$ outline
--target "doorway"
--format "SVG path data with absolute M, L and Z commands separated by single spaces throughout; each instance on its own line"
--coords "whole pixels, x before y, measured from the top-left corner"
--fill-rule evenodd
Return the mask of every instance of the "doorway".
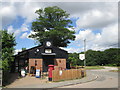
M 54 65 L 54 58 L 56 57 L 52 56 L 43 56 L 43 72 L 48 72 L 48 65 Z

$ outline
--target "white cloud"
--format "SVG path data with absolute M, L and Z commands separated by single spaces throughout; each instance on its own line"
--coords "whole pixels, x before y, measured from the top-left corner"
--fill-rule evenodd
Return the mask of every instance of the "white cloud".
M 79 40 L 83 40 L 87 38 L 89 41 L 95 39 L 92 37 L 95 37 L 94 33 L 91 31 L 93 30 L 87 29 L 83 31 L 79 31 L 79 34 L 76 34 L 76 41 Z
M 39 6 L 43 6 L 41 4 L 35 3 L 25 2 L 27 3 L 24 3 L 18 6 L 20 7 L 16 8 L 19 10 L 18 13 L 19 15 L 26 19 L 25 22 L 26 23 L 30 23 L 35 19 L 36 19 L 38 15 L 34 13 L 36 12 L 35 11 L 39 8 L 42 8 Z M 21 6 L 22 6 L 22 7 L 21 8 Z
M 11 24 L 7 29 L 8 31 L 8 33 L 14 33 L 14 36 L 18 36 L 21 32 L 18 28 L 16 31 L 16 28 L 15 30 Z
M 75 27 L 72 27 L 67 29 L 71 30 L 69 31 L 75 31 Z
M 29 29 L 28 30 L 28 25 L 24 24 L 23 23 L 21 27 L 21 31 L 25 32 L 23 31 L 28 31 Z
M 14 31 L 13 26 L 9 26 L 7 30 L 8 30 L 8 33 L 13 33 Z
M 93 31 L 89 29 L 82 31 L 80 31 L 79 34 L 76 34 L 76 39 L 74 43 L 77 44 L 82 44 L 83 46 L 83 40 L 86 39 L 86 48 L 88 49 L 99 50 L 103 50 L 113 47 L 117 47 L 118 41 L 118 24 L 116 23 L 117 24 L 113 24 L 106 27 L 102 29 L 101 33 L 97 33 L 91 32 Z
M 77 29 L 79 30 L 81 28 L 87 28 L 96 29 L 100 29 L 105 27 L 113 23 L 117 22 L 118 17 L 117 16 L 117 11 L 118 13 L 117 9 L 114 11 L 110 10 L 112 11 L 110 12 L 106 10 L 102 11 L 104 10 L 94 9 L 92 10 L 91 10 L 86 13 L 84 13 L 84 15 L 79 18 L 76 23 L 77 25 Z M 116 7 L 115 5 L 114 7 Z
M 27 24 L 32 22 L 37 16 L 37 14 L 35 14 L 35 11 L 39 8 L 40 8 L 41 5 L 42 7 L 42 3 L 39 3 L 35 2 L 37 3 L 31 2 L 33 3 L 29 2 L 17 2 L 11 1 L 13 2 L 4 2 L 3 1 L 2 6 L 0 14 L 2 15 L 2 22 L 3 26 L 2 24 L 3 27 L 13 22 L 17 17 L 18 16 L 20 16 L 25 19 L 25 22 L 23 23 Z
M 14 35 L 17 36 L 22 32 L 18 29 L 14 31 Z
M 116 16 L 118 11 L 117 8 L 117 4 L 119 3 L 113 3 L 115 2 L 109 3 L 111 2 L 107 3 L 101 2 L 103 3 L 97 2 L 79 2 L 73 2 L 75 3 L 67 2 L 68 3 L 62 2 L 58 2 L 52 3 L 54 2 L 49 3 L 39 2 L 31 2 L 31 0 L 30 1 L 24 2 L 18 3 L 20 2 L 9 2 L 5 3 L 4 1 L 1 14 L 3 17 L 3 25 L 6 24 L 10 23 L 12 21 L 17 17 L 15 16 L 20 16 L 26 19 L 25 22 L 26 23 L 30 23 L 39 15 L 35 14 L 35 12 L 37 9 L 42 8 L 49 6 L 55 6 L 55 5 L 60 7 L 61 8 L 65 10 L 69 13 L 70 13 L 70 17 L 80 17 L 80 18 L 77 22 L 77 24 L 78 28 L 83 27 L 88 27 L 92 28 L 101 27 L 106 25 L 110 23 L 115 20 L 116 20 L 117 16 Z
M 14 55 L 19 54 L 17 53 L 23 51 L 21 49 L 17 49 L 14 51 Z
M 13 26 L 11 24 L 7 29 L 9 34 L 10 33 L 14 33 L 15 36 L 17 36 L 22 32 L 28 31 L 29 29 L 28 30 L 28 25 L 26 24 L 22 24 L 22 26 L 18 29 L 13 28 Z M 26 37 L 22 35 L 21 38 Z
M 9 24 L 14 20 L 16 19 L 16 14 L 15 7 L 10 5 L 9 6 L 5 5 L 7 6 L 2 5 L 3 7 L 1 9 L 0 15 L 2 15 L 2 25 L 3 27 Z
M 72 48 L 67 48 L 59 47 L 62 49 L 68 51 L 68 53 L 72 53 L 77 52 L 78 53 L 82 50 L 80 48 L 76 48 L 78 49 L 74 48 L 70 47 Z
M 101 36 L 100 41 L 101 39 L 101 45 L 115 44 L 118 43 L 118 24 L 116 23 L 117 24 L 113 24 L 109 26 L 102 29 Z
M 24 32 L 20 38 L 22 38 L 23 39 L 28 37 L 28 33 L 26 31 L 25 34 Z

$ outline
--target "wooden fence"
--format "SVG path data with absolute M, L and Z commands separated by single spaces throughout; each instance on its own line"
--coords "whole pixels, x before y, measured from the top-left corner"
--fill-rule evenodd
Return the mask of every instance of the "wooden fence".
M 69 70 L 53 70 L 52 73 L 52 81 L 58 81 L 67 80 L 78 79 L 83 77 L 86 76 L 86 70 L 84 69 L 71 69 Z

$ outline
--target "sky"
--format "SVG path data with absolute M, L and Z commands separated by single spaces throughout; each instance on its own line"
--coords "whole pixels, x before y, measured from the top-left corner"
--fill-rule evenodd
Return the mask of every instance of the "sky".
M 3 0 L 5 1 L 1 1 L 0 14 L 2 17 L 0 29 L 5 30 L 5 29 L 8 30 L 8 33 L 14 33 L 14 37 L 15 35 L 17 45 L 15 47 L 15 53 L 19 52 L 23 48 L 31 48 L 37 45 L 34 39 L 28 38 L 28 37 L 31 33 L 33 34 L 35 33 L 31 30 L 31 26 L 32 22 L 39 16 L 36 14 L 35 15 L 35 11 L 42 8 L 43 10 L 45 7 L 52 6 L 57 6 L 64 10 L 71 15 L 68 17 L 72 20 L 73 24 L 72 24 L 76 33 L 75 34 L 76 38 L 75 41 L 71 41 L 67 48 L 59 47 L 66 50 L 70 53 L 77 52 L 82 52 L 84 49 L 84 41 L 86 38 L 86 50 L 92 49 L 93 50 L 103 50 L 111 48 L 117 48 L 118 46 L 118 2 L 114 0 L 110 0 L 110 2 L 105 1 L 101 0 L 102 1 L 96 0 L 92 0 L 90 3 L 90 0 L 89 1 L 89 2 L 85 0 L 84 2 L 80 0 L 81 2 L 76 1 L 78 0 L 63 0 L 67 2 L 62 2 L 62 0 L 57 0 L 61 2 L 55 2 L 57 1 L 53 0 L 50 2 L 50 0 L 44 0 L 44 3 L 42 0 L 38 0 L 33 2 L 32 0 L 23 0 L 20 2 L 17 1 L 19 0 Z M 74 30 L 70 28 L 68 28 L 71 30 Z

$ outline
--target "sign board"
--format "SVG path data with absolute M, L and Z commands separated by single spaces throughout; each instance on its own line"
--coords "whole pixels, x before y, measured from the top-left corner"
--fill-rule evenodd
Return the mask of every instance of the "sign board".
M 21 76 L 24 77 L 25 77 L 25 70 L 21 70 Z
M 60 77 L 62 74 L 62 70 L 60 70 L 59 73 Z
M 36 77 L 38 77 L 39 79 L 40 75 L 40 69 L 37 69 L 36 72 Z
M 85 54 L 79 54 L 79 58 L 80 60 L 84 60 L 85 58 Z

